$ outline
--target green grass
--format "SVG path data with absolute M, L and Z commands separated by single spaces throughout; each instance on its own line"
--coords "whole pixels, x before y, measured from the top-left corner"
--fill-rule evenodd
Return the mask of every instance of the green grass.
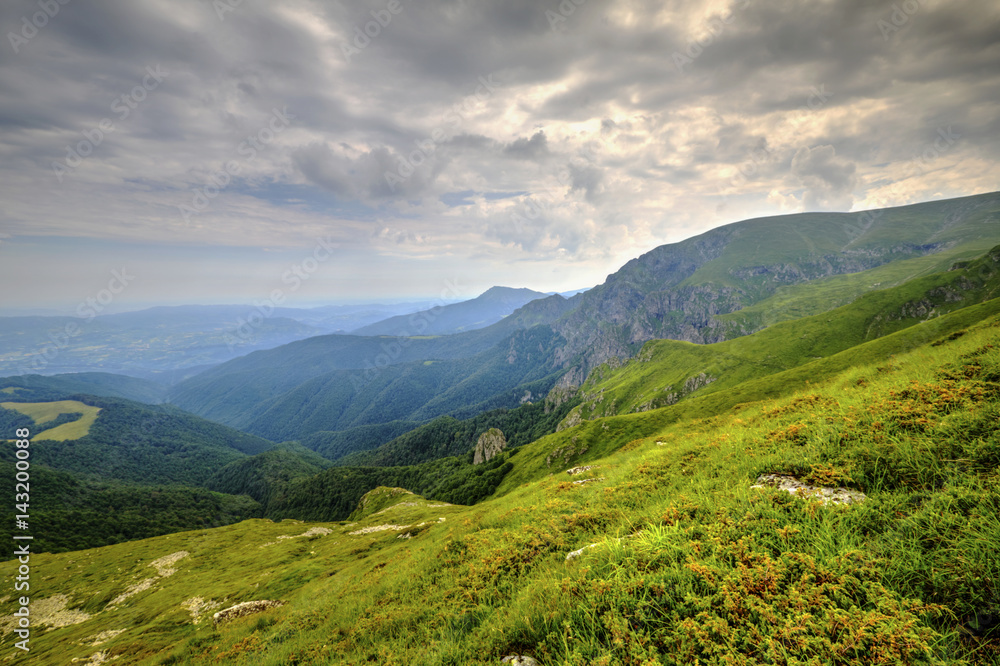
M 38 424 L 42 425 L 55 420 L 62 414 L 80 414 L 79 419 L 36 433 L 32 437 L 33 441 L 71 441 L 79 439 L 88 434 L 101 409 L 75 400 L 62 400 L 58 401 L 33 403 L 22 403 L 10 402 L 0 403 L 0 407 L 17 411 L 30 417 Z
M 700 266 L 682 285 L 711 283 L 721 285 L 739 285 L 733 274 L 733 267 L 749 268 L 757 266 L 782 265 L 794 256 L 819 260 L 840 255 L 843 260 L 849 260 L 851 251 L 863 255 L 867 249 L 894 249 L 902 259 L 913 246 L 932 242 L 942 244 L 941 251 L 950 252 L 949 245 L 965 245 L 966 249 L 978 247 L 977 255 L 996 244 L 995 234 L 990 238 L 997 208 L 995 194 L 967 198 L 962 203 L 964 208 L 960 213 L 954 208 L 955 202 L 946 200 L 881 210 L 873 219 L 870 213 L 808 213 L 750 220 L 739 223 L 738 232 L 742 242 L 729 244 L 718 257 Z M 949 217 L 954 218 L 959 223 L 941 224 Z
M 415 496 L 376 492 L 354 523 L 325 524 L 331 534 L 300 536 L 315 524 L 257 521 L 71 553 L 31 556 L 34 600 L 67 594 L 69 606 L 92 615 L 83 622 L 33 633 L 32 664 L 62 664 L 100 652 L 122 664 L 494 664 L 507 654 L 530 654 L 544 664 L 991 664 L 1000 663 L 1000 636 L 970 636 L 978 617 L 1000 611 L 1000 317 L 993 301 L 905 330 L 801 368 L 661 409 L 592 421 L 531 443 L 511 459 L 522 481 L 475 507 L 439 506 Z M 776 490 L 749 488 L 760 473 L 790 473 L 818 485 L 844 484 L 869 495 L 859 506 L 826 506 Z M 281 600 L 284 606 L 218 626 L 203 618 L 197 625 L 183 604 L 195 598 L 223 607 L 253 599 Z M 185 550 L 172 576 L 158 577 L 152 561 Z M 110 601 L 150 577 L 154 584 L 110 609 Z M 575 477 L 563 472 L 581 456 L 597 467 Z M 0 568 L 9 590 L 17 563 L 4 563 Z M 122 632 L 93 646 L 100 631 Z M 580 557 L 567 562 L 566 554 L 592 544 Z M 565 456 L 569 443 L 588 452 Z

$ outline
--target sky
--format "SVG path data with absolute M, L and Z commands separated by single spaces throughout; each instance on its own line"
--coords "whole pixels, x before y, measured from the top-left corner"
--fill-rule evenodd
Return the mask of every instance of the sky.
M 293 305 L 420 298 L 469 299 L 495 284 L 560 292 L 599 284 L 631 257 L 742 218 L 816 210 L 853 211 L 998 190 L 1000 139 L 1000 3 L 983 0 L 830 1 L 364 0 L 349 2 L 234 0 L 5 0 L 0 7 L 0 307 L 74 309 L 86 299 L 104 295 L 108 311 L 156 304 L 258 302 L 277 294 Z

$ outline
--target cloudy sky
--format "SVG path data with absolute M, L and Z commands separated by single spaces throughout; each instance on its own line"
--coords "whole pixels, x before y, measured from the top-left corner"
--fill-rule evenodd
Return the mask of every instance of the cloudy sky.
M 754 216 L 814 210 L 847 211 L 998 190 L 1000 139 L 1000 4 L 983 0 L 741 0 L 727 1 L 599 0 L 280 0 L 5 0 L 0 7 L 0 274 L 6 307 L 73 307 L 113 283 L 118 308 L 152 303 L 251 302 L 280 289 L 291 304 L 474 295 L 495 284 L 562 291 L 597 284 L 631 257 L 719 225 Z M 125 271 L 124 290 L 111 271 Z

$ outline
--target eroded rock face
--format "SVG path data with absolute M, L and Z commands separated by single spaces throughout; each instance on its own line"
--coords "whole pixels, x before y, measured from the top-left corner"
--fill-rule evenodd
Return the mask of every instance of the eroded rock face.
M 479 437 L 476 445 L 473 463 L 478 464 L 489 461 L 501 451 L 505 448 L 507 443 L 504 434 L 498 428 L 491 428 Z

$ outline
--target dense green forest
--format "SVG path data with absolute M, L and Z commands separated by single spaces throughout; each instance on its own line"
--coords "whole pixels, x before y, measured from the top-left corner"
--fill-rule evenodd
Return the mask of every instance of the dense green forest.
M 277 501 L 281 501 L 290 483 L 294 480 L 316 475 L 328 467 L 330 463 L 325 461 L 321 464 L 307 460 L 300 452 L 283 449 L 276 449 L 230 463 L 217 472 L 206 484 L 210 489 L 235 495 L 246 495 L 265 506 Z
M 471 451 L 465 456 L 442 458 L 419 465 L 388 467 L 333 467 L 321 473 L 309 476 L 306 468 L 296 461 L 269 453 L 228 466 L 212 482 L 212 487 L 220 492 L 252 494 L 264 504 L 263 515 L 274 519 L 293 518 L 303 520 L 333 521 L 346 519 L 357 507 L 362 496 L 379 486 L 402 487 L 430 499 L 456 504 L 473 504 L 491 495 L 512 468 L 509 459 L 515 451 L 502 453 L 486 463 L 473 465 Z
M 101 372 L 83 372 L 44 376 L 34 374 L 0 378 L 0 395 L 4 400 L 33 401 L 54 400 L 67 395 L 80 394 L 127 399 L 145 403 L 154 404 L 162 402 L 166 395 L 167 386 L 151 380 L 116 374 Z M 9 394 L 11 398 L 4 397 L 4 393 Z
M 359 426 L 337 431 L 320 431 L 304 436 L 298 440 L 303 446 L 316 452 L 332 462 L 353 453 L 374 449 L 420 426 L 419 422 L 399 421 L 391 421 L 387 423 Z
M 35 423 L 30 417 L 15 410 L 7 409 L 0 407 L 0 439 L 13 439 L 15 431 L 20 428 L 27 428 L 33 431 L 35 430 Z
M 348 466 L 385 466 L 412 465 L 444 457 L 464 455 L 474 447 L 480 435 L 492 428 L 499 428 L 504 434 L 509 449 L 527 444 L 545 435 L 555 432 L 559 423 L 580 400 L 574 398 L 560 404 L 544 401 L 521 405 L 517 408 L 492 410 L 464 420 L 459 420 L 452 417 L 441 417 L 398 437 L 374 450 L 357 452 L 338 460 L 336 464 Z
M 181 484 L 200 487 L 223 466 L 238 459 L 273 448 L 273 443 L 191 415 L 171 406 L 152 406 L 121 399 L 79 395 L 67 397 L 102 409 L 89 433 L 80 439 L 62 442 L 50 441 L 33 442 L 31 448 L 32 462 L 95 479 L 154 484 Z M 0 415 L 8 424 L 25 423 L 10 414 L 10 410 L 3 410 Z M 15 454 L 9 447 L 0 450 L 0 459 L 12 463 Z M 32 433 L 40 432 L 38 425 L 31 425 Z
M 89 548 L 161 535 L 179 531 L 221 526 L 261 516 L 263 506 L 248 497 L 229 495 L 186 486 L 144 485 L 83 480 L 69 473 L 34 464 L 30 468 L 29 532 L 33 537 L 33 551 L 51 553 Z M 14 488 L 15 467 L 9 462 L 0 462 L 0 480 L 6 488 Z

